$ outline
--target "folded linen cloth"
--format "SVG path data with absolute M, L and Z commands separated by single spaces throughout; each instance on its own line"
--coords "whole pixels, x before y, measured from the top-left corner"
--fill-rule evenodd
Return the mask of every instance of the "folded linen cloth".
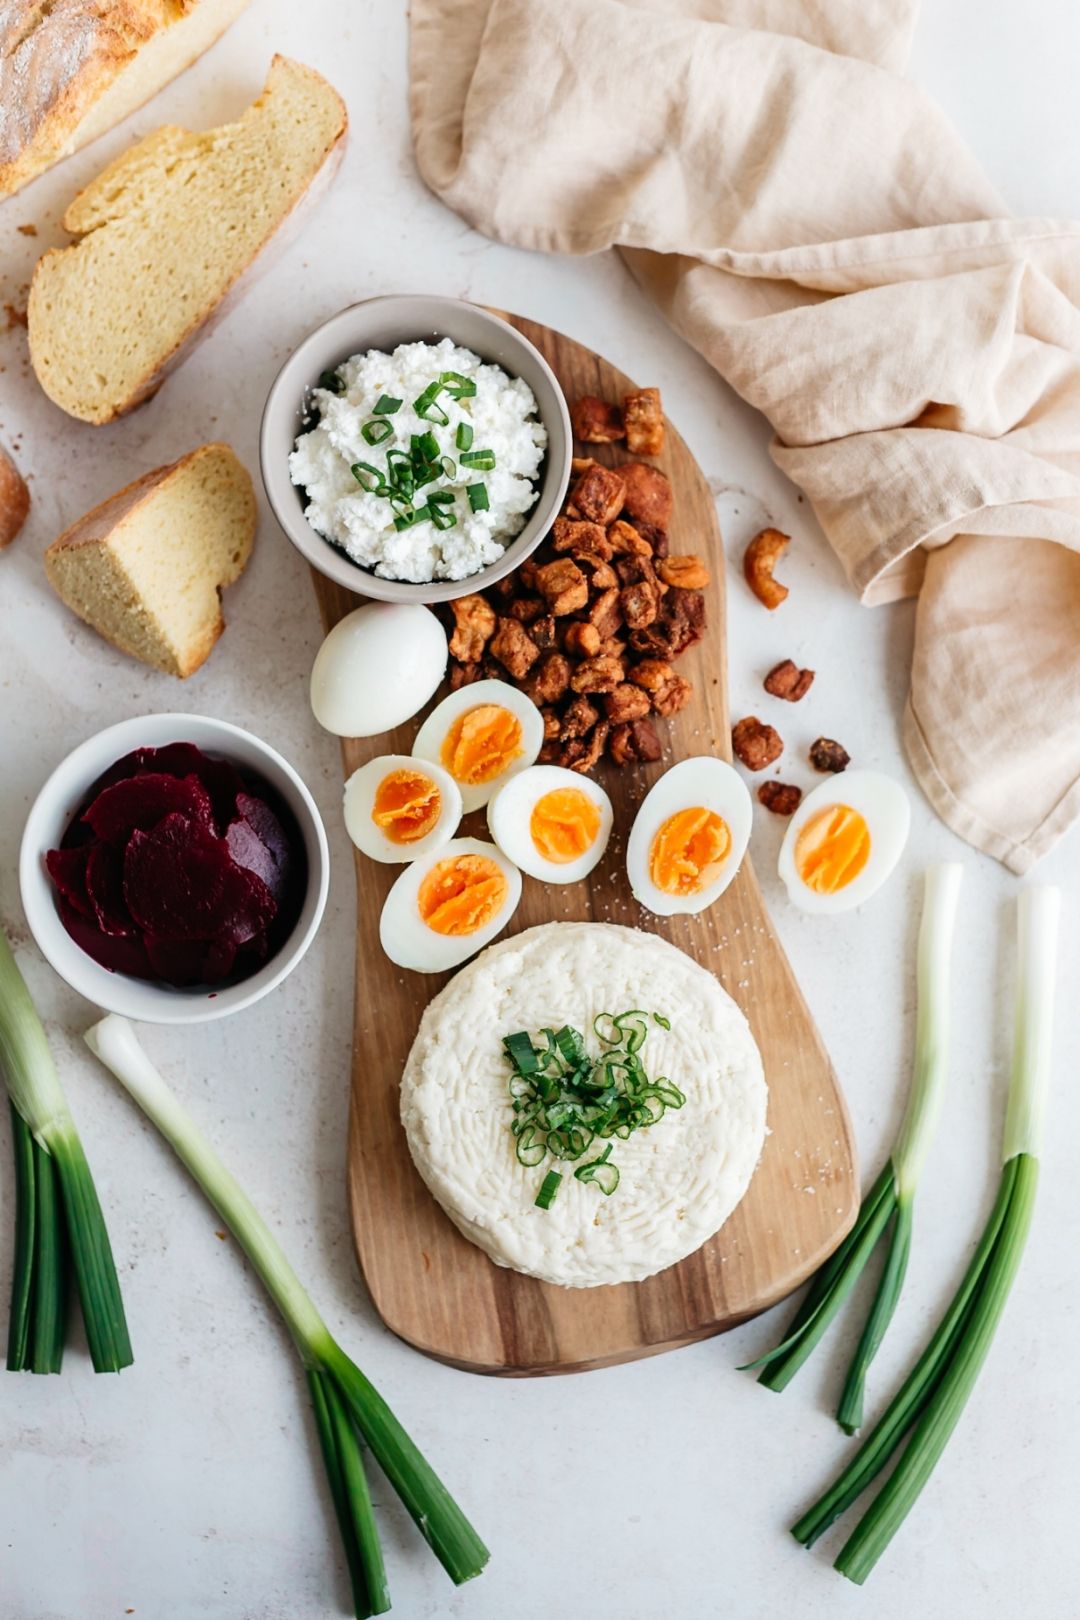
M 914 771 L 938 814 L 965 840 L 1024 873 L 1080 814 L 1080 224 L 1049 219 L 1013 220 L 950 124 L 918 87 L 901 77 L 915 17 L 915 0 L 471 0 L 412 0 L 412 127 L 423 179 L 472 225 L 489 235 L 531 249 L 585 254 L 616 246 L 671 322 L 774 427 L 773 459 L 806 493 L 853 586 L 867 604 L 920 593 L 904 739 Z

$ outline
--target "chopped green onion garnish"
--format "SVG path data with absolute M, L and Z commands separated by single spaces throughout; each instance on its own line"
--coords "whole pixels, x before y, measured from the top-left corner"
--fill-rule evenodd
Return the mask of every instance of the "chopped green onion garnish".
M 460 422 L 456 431 L 456 445 L 459 451 L 467 451 L 472 447 L 474 432 L 472 425 L 466 422 Z
M 361 432 L 363 437 L 367 443 L 373 446 L 380 444 L 393 435 L 393 426 L 387 419 L 373 419 L 362 425 Z
M 441 374 L 439 387 L 456 400 L 475 396 L 477 392 L 477 386 L 475 380 L 467 378 L 456 372 L 448 371 Z
M 374 415 L 387 416 L 395 414 L 401 407 L 403 403 L 401 399 L 382 394 L 372 408 Z
M 429 508 L 429 515 L 434 527 L 440 531 L 449 530 L 457 525 L 457 518 L 455 513 L 444 506 L 436 505 Z
M 391 484 L 400 491 L 407 492 L 412 490 L 414 483 L 411 454 L 396 447 L 386 451 L 387 475 Z
M 395 519 L 394 526 L 397 531 L 402 531 L 432 516 L 429 506 L 425 505 L 402 514 Z
M 462 466 L 484 471 L 489 471 L 495 468 L 496 464 L 495 453 L 489 449 L 475 450 L 461 453 L 460 460 Z
M 429 503 L 434 506 L 437 505 L 452 506 L 456 500 L 455 491 L 448 489 L 440 489 L 430 492 L 428 499 Z
M 471 510 L 475 512 L 489 509 L 490 501 L 486 485 L 482 482 L 466 485 L 466 493 Z
M 86 1040 L 92 1051 L 110 1069 L 173 1148 L 239 1242 L 290 1329 L 308 1375 L 331 1496 L 337 1512 L 354 1587 L 357 1614 L 385 1613 L 390 1606 L 358 1434 L 362 1437 L 451 1579 L 458 1584 L 481 1573 L 490 1555 L 468 1520 L 380 1395 L 334 1339 L 266 1223 L 166 1085 L 141 1048 L 130 1024 L 112 1014 L 87 1031 Z
M 429 430 L 420 435 L 411 435 L 411 450 L 414 463 L 425 464 L 439 461 L 440 453 L 440 444 L 434 433 Z
M 646 1033 L 645 1014 L 637 1010 L 614 1017 L 602 1013 L 594 1023 L 605 1049 L 597 1059 L 589 1056 L 582 1033 L 569 1025 L 541 1030 L 539 1045 L 524 1030 L 505 1036 L 502 1043 L 512 1071 L 507 1081 L 512 1113 L 510 1127 L 518 1160 L 527 1167 L 539 1166 L 547 1155 L 566 1162 L 580 1160 L 597 1138 L 609 1141 L 604 1153 L 575 1170 L 575 1176 L 610 1197 L 619 1184 L 619 1170 L 610 1161 L 612 1136 L 624 1140 L 635 1130 L 654 1125 L 668 1108 L 682 1108 L 686 1097 L 669 1079 L 649 1080 L 638 1054 Z
M 438 395 L 442 390 L 443 385 L 440 381 L 431 384 L 413 403 L 413 408 L 418 416 L 442 426 L 449 425 L 449 416 L 437 402 Z
M 334 371 L 324 371 L 320 376 L 318 386 L 323 389 L 336 395 L 340 395 L 345 392 L 346 386 L 345 381 Z
M 366 492 L 382 495 L 389 495 L 389 489 L 385 482 L 383 473 L 377 466 L 364 462 L 357 462 L 351 466 L 350 471 L 356 480 Z
M 554 1201 L 562 1181 L 562 1173 L 553 1170 L 548 1172 L 545 1176 L 535 1200 L 535 1205 L 544 1210 L 549 1209 Z
M 457 473 L 457 469 L 453 458 L 448 455 L 443 455 L 440 459 L 439 463 L 443 476 L 451 480 L 455 480 Z

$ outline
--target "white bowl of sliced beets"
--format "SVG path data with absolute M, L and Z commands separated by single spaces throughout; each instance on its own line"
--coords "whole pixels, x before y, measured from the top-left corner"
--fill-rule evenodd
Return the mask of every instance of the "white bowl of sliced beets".
M 249 1006 L 280 984 L 304 955 L 320 923 L 327 898 L 329 866 L 325 832 L 315 803 L 299 775 L 275 749 L 240 727 L 204 716 L 160 714 L 120 722 L 85 741 L 62 761 L 43 786 L 28 816 L 20 854 L 20 886 L 28 924 L 43 955 L 72 988 L 103 1009 L 151 1023 L 190 1023 L 214 1019 Z

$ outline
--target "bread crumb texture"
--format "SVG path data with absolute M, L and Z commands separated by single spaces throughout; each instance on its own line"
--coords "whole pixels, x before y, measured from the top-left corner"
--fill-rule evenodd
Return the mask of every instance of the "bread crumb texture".
M 48 580 L 67 605 L 114 646 L 163 672 L 185 679 L 202 665 L 225 627 L 220 604 L 220 591 L 239 578 L 251 554 L 256 522 L 256 504 L 250 475 L 228 445 L 212 444 L 196 449 L 172 465 L 151 471 L 91 511 L 57 539 L 44 555 Z
M 28 302 L 31 363 L 46 394 L 67 413 L 91 423 L 107 423 L 150 397 L 232 287 L 285 220 L 343 139 L 348 119 L 341 98 L 318 73 L 285 57 L 274 57 L 264 91 L 238 121 L 201 134 L 168 125 L 139 142 L 102 171 L 71 203 L 63 223 L 80 241 L 44 254 L 35 270 Z

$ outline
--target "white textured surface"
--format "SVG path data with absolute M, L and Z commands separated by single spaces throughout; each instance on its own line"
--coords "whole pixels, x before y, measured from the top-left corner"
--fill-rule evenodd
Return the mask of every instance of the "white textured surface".
M 380 1480 L 375 1485 L 397 1613 L 413 1620 L 712 1620 L 832 1620 L 844 1616 L 1073 1620 L 1080 1575 L 1075 1509 L 1080 1423 L 1075 1146 L 1080 1133 L 1075 1002 L 1080 835 L 1051 856 L 1038 875 L 1066 887 L 1060 1035 L 1040 1209 L 1017 1290 L 974 1400 L 915 1514 L 862 1595 L 831 1572 L 824 1549 L 806 1555 L 784 1530 L 849 1448 L 827 1415 L 852 1317 L 780 1399 L 732 1369 L 773 1339 L 785 1311 L 682 1353 L 569 1380 L 494 1382 L 440 1368 L 394 1341 L 375 1321 L 351 1256 L 342 1173 L 350 1019 L 353 901 L 336 744 L 308 722 L 305 685 L 319 630 L 305 571 L 264 514 L 255 561 L 225 605 L 231 628 L 205 668 L 183 688 L 112 653 L 60 609 L 45 585 L 39 555 L 67 522 L 134 475 L 214 436 L 228 437 L 254 472 L 260 404 L 289 345 L 344 303 L 373 292 L 439 291 L 515 307 L 591 343 L 643 382 L 661 385 L 669 410 L 716 486 L 731 558 L 767 514 L 797 537 L 784 573 L 792 598 L 772 619 L 758 611 L 729 563 L 733 709 L 758 705 L 760 673 L 787 654 L 819 670 L 812 697 L 780 721 L 793 754 L 821 730 L 841 739 L 858 762 L 907 775 L 896 743 L 913 609 L 860 610 L 798 501 L 766 459 L 767 432 L 661 324 L 616 262 L 537 259 L 484 243 L 426 194 L 413 173 L 405 121 L 405 20 L 386 0 L 261 1 L 205 61 L 116 133 L 5 205 L 0 215 L 1 300 L 21 305 L 35 252 L 60 239 L 57 217 L 72 191 L 131 136 L 169 118 L 209 125 L 236 114 L 260 88 L 274 48 L 319 66 L 347 96 L 354 131 L 336 187 L 307 230 L 148 406 L 117 425 L 97 430 L 67 421 L 26 376 L 24 332 L 0 332 L 0 428 L 33 478 L 33 520 L 0 566 L 0 908 L 19 946 L 26 944 L 14 879 L 17 838 L 30 797 L 60 754 L 107 721 L 172 705 L 215 713 L 253 727 L 304 773 L 328 817 L 337 881 L 320 939 L 286 988 L 260 1007 L 203 1031 L 147 1031 L 145 1042 L 274 1224 L 327 1316 L 456 1488 L 494 1549 L 489 1573 L 455 1593 Z M 137 1365 L 118 1379 L 95 1378 L 76 1348 L 61 1379 L 0 1378 L 0 1620 L 316 1620 L 342 1612 L 347 1590 L 298 1364 L 260 1289 L 164 1147 L 77 1041 L 92 1009 L 65 992 L 31 949 L 19 955 L 52 1031 L 120 1256 Z M 778 925 L 845 1084 L 867 1170 L 876 1169 L 896 1121 L 913 1038 L 912 963 L 920 867 L 932 857 L 965 858 L 952 1084 L 919 1201 L 915 1249 L 903 1302 L 872 1382 L 872 1407 L 905 1369 L 959 1275 L 990 1200 L 1007 1072 L 1015 880 L 958 844 L 916 799 L 911 853 L 900 874 L 860 915 L 832 920 L 795 915 L 769 874 L 782 828 L 761 818 L 754 845 Z M 1073 80 L 1080 21 L 1065 0 L 977 12 L 964 0 L 939 0 L 920 24 L 913 69 L 949 109 L 1017 210 L 1067 213 L 1080 191 Z M 6 1128 L 0 1127 L 0 1313 L 6 1318 L 12 1208 Z
M 401 1086 L 401 1117 L 418 1171 L 457 1227 L 498 1263 L 568 1288 L 643 1280 L 695 1251 L 722 1226 L 747 1189 L 765 1139 L 766 1094 L 761 1059 L 745 1018 L 713 975 L 665 941 L 634 930 L 590 923 L 550 923 L 493 946 L 465 969 L 428 1006 L 406 1065 Z M 541 1167 L 523 1168 L 507 1150 L 507 1070 L 498 1034 L 524 1030 L 535 1037 L 570 1005 L 589 1052 L 597 1056 L 596 1024 L 618 1011 L 645 1005 L 668 1017 L 669 1031 L 649 1023 L 642 1058 L 651 1077 L 668 1076 L 684 1089 L 685 1103 L 651 1128 L 610 1144 L 621 1176 L 615 1197 L 606 1198 L 549 1157 Z M 562 1168 L 564 1181 L 550 1210 L 534 1206 L 545 1171 Z

